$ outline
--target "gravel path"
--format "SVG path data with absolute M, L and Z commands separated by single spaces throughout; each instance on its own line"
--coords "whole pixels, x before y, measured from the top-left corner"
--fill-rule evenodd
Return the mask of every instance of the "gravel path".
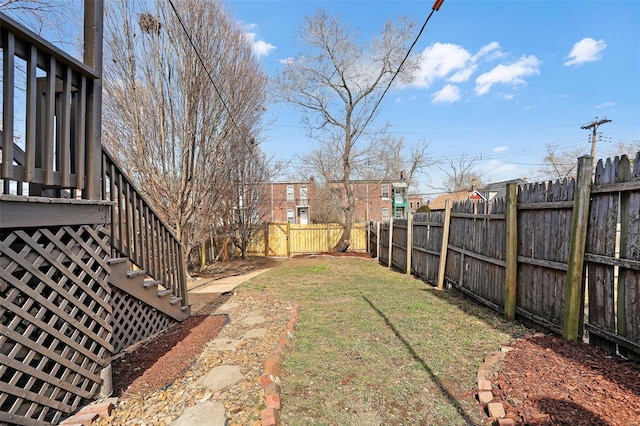
M 260 411 L 264 406 L 264 391 L 259 379 L 263 373 L 266 361 L 275 349 L 277 341 L 287 324 L 292 307 L 290 303 L 271 301 L 259 297 L 243 294 L 234 294 L 225 299 L 223 305 L 211 295 L 194 301 L 196 325 L 180 324 L 189 326 L 188 333 L 169 350 L 162 336 L 176 332 L 170 330 L 138 350 L 149 358 L 153 358 L 153 350 L 162 351 L 162 366 L 147 368 L 135 381 L 136 387 L 123 389 L 119 402 L 109 418 L 98 421 L 96 425 L 122 425 L 157 426 L 170 425 L 189 408 L 203 401 L 223 402 L 229 426 L 248 425 L 261 425 Z M 239 366 L 244 379 L 221 390 L 213 391 L 197 382 L 214 368 L 222 365 L 235 365 Z M 228 316 L 228 324 L 218 333 L 213 322 L 210 327 L 197 326 L 208 322 L 212 311 L 216 313 L 211 318 Z M 138 362 L 133 351 L 123 357 L 123 361 L 134 365 Z M 190 360 L 187 368 L 181 367 L 186 359 Z M 158 389 L 158 383 L 167 382 Z

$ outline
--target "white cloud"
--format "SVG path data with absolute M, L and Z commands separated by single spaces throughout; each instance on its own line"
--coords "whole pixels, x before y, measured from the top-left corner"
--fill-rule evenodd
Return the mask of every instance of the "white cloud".
M 509 149 L 508 147 L 503 145 L 504 146 L 498 146 L 493 149 L 493 152 L 500 153 L 502 153 L 508 151 Z
M 526 83 L 524 77 L 539 74 L 539 66 L 542 62 L 533 55 L 524 55 L 517 61 L 511 64 L 500 64 L 487 73 L 482 74 L 476 78 L 476 86 L 475 90 L 478 95 L 483 95 L 489 92 L 492 86 L 496 84 L 521 85 Z
M 430 87 L 434 80 L 444 78 L 450 74 L 462 70 L 466 66 L 471 57 L 470 53 L 460 46 L 448 43 L 436 43 L 424 49 L 421 55 L 422 62 L 419 69 L 416 74 L 413 84 L 419 87 L 427 88 Z
M 258 57 L 267 56 L 277 48 L 273 45 L 272 44 L 262 40 L 256 40 L 257 36 L 255 32 L 248 32 L 244 33 L 251 44 L 254 52 Z M 245 29 L 252 29 L 257 26 L 254 24 L 250 24 L 246 26 L 245 25 Z
M 460 90 L 456 85 L 447 84 L 444 88 L 437 92 L 433 96 L 432 103 L 436 104 L 441 103 L 453 103 L 459 101 L 461 98 Z
M 595 40 L 592 38 L 587 37 L 575 43 L 567 57 L 567 60 L 564 64 L 565 66 L 578 65 L 588 62 L 593 62 L 599 60 L 601 57 L 601 53 L 608 45 L 602 40 Z
M 284 65 L 290 65 L 294 63 L 296 59 L 292 57 L 289 57 L 279 60 L 279 64 L 280 63 Z
M 600 108 L 605 108 L 615 106 L 615 102 L 608 101 L 596 106 L 595 108 L 599 109 Z
M 479 61 L 492 61 L 505 55 L 500 51 L 500 44 L 494 41 L 481 47 L 478 52 L 472 55 L 469 51 L 458 45 L 449 43 L 435 43 L 423 50 L 421 54 L 421 64 L 416 74 L 413 84 L 418 87 L 427 88 L 431 86 L 433 82 L 439 79 L 444 79 L 451 83 L 463 83 L 468 81 L 477 70 Z

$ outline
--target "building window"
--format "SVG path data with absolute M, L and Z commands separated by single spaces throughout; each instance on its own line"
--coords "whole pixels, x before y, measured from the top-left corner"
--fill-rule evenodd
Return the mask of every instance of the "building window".
M 287 198 L 287 202 L 293 202 L 294 200 L 294 186 L 292 185 L 287 185 L 287 195 L 286 193 Z
M 386 208 L 382 208 L 382 221 L 384 222 L 389 221 L 390 217 L 389 210 L 389 208 L 384 207 Z
M 287 212 L 287 222 L 291 223 L 295 223 L 294 209 L 288 209 Z
M 410 209 L 413 209 L 413 202 L 410 202 Z
M 381 188 L 382 194 L 382 199 L 388 200 L 390 196 L 389 189 L 389 185 L 387 184 L 382 184 Z
M 305 185 L 301 185 L 300 188 L 300 204 L 303 205 L 307 205 L 307 200 L 308 202 L 307 195 L 307 186 Z
M 420 207 L 420 203 L 418 200 L 416 203 L 416 209 L 419 209 Z

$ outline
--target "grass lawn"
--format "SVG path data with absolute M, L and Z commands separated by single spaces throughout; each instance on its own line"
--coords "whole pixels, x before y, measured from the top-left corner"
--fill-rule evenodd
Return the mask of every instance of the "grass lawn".
M 475 397 L 477 368 L 486 354 L 524 334 L 523 327 L 502 320 L 499 316 L 449 291 L 438 291 L 420 280 L 392 271 L 374 262 L 359 259 L 339 258 L 335 259 L 292 259 L 283 261 L 279 266 L 245 284 L 238 291 L 259 292 L 270 297 L 297 302 L 299 306 L 299 323 L 292 349 L 285 357 L 281 379 L 283 404 L 282 424 L 286 426 L 305 425 L 482 425 L 488 422 Z

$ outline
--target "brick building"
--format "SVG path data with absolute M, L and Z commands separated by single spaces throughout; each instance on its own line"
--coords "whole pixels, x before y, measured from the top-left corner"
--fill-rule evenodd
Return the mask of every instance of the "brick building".
M 266 220 L 272 222 L 286 222 L 302 224 L 329 221 L 343 221 L 343 215 L 340 207 L 346 203 L 346 196 L 342 182 L 332 180 L 327 187 L 316 183 L 315 179 L 311 178 L 308 182 L 296 181 L 289 181 L 268 183 L 264 185 L 265 201 L 261 211 L 261 216 Z M 353 180 L 351 183 L 356 201 L 353 222 L 376 221 L 388 221 L 391 216 L 406 218 L 409 211 L 414 211 L 422 205 L 422 199 L 418 197 L 408 197 L 408 186 L 405 180 Z

